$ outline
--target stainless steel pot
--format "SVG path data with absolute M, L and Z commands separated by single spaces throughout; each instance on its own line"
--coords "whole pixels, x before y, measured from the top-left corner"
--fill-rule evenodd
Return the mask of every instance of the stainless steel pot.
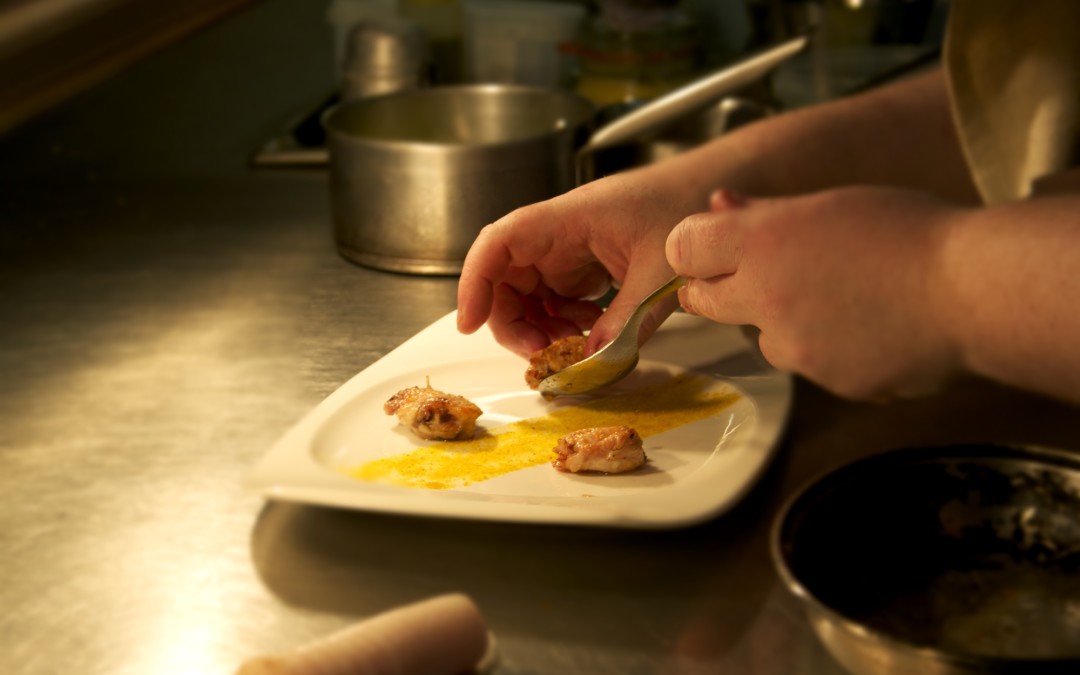
M 335 235 L 340 253 L 350 261 L 385 270 L 425 274 L 458 274 L 465 256 L 479 229 L 517 207 L 556 195 L 572 187 L 575 137 L 594 113 L 588 101 L 568 93 L 511 85 L 478 85 L 441 87 L 350 102 L 331 110 L 325 120 L 330 148 L 331 193 Z
M 798 38 L 756 55 L 646 105 L 590 134 L 595 110 L 590 102 L 570 92 L 514 85 L 475 85 L 447 86 L 350 101 L 330 110 L 324 118 L 330 152 L 331 195 L 336 243 L 343 257 L 363 265 L 390 271 L 420 274 L 459 274 L 466 253 L 481 228 L 516 208 L 561 194 L 589 177 L 586 160 L 596 151 L 625 142 L 755 81 L 782 61 L 803 48 L 806 39 Z

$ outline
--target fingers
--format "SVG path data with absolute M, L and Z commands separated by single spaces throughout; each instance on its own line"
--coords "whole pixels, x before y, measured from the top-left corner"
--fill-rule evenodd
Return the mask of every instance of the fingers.
M 570 220 L 563 215 L 549 201 L 520 208 L 483 229 L 471 247 L 464 262 L 458 285 L 458 329 L 464 333 L 473 333 L 491 317 L 496 300 L 495 287 L 505 283 L 523 296 L 536 295 L 544 299 L 550 292 L 569 298 L 595 299 L 604 295 L 611 286 L 610 274 L 596 259 L 584 237 L 587 233 L 582 229 L 569 227 Z
M 556 339 L 581 334 L 590 328 L 603 311 L 596 303 L 567 298 L 554 294 L 545 285 L 539 285 L 532 295 L 519 294 L 510 284 L 499 284 L 495 289 L 488 323 L 498 344 L 522 356 L 528 357 L 534 352 L 547 346 Z
M 540 278 L 530 266 L 550 253 L 554 239 L 546 229 L 526 226 L 525 221 L 545 218 L 545 206 L 540 204 L 517 210 L 481 230 L 466 256 L 458 286 L 458 330 L 464 333 L 472 333 L 482 326 L 489 317 L 495 297 L 495 287 L 503 283 L 509 284 L 521 294 L 530 294 Z
M 548 314 L 568 321 L 576 327 L 578 333 L 582 333 L 592 328 L 598 318 L 603 314 L 603 310 L 596 302 L 587 300 L 579 300 L 559 295 L 553 293 L 544 303 L 544 308 Z
M 705 317 L 717 322 L 732 325 L 758 325 L 760 318 L 759 308 L 753 304 L 755 296 L 746 294 L 743 280 L 733 275 L 704 279 L 691 279 L 678 292 L 678 302 L 686 312 Z
M 508 285 L 501 284 L 495 288 L 490 320 L 491 328 L 498 343 L 519 355 L 526 356 L 550 343 L 549 333 L 553 332 L 558 333 L 561 329 L 572 330 L 572 324 L 557 327 L 555 320 L 547 321 L 542 320 L 541 302 L 537 299 L 521 295 Z
M 692 215 L 686 218 L 675 227 L 668 236 L 665 247 L 667 262 L 677 274 L 693 279 L 705 279 L 735 273 L 742 255 L 742 235 L 739 216 L 748 203 L 746 199 L 728 190 L 717 190 L 710 197 L 710 212 Z
M 686 311 L 728 324 L 748 324 L 754 321 L 754 313 L 746 295 L 746 273 L 738 275 L 742 260 L 747 217 L 750 200 L 729 190 L 717 190 L 710 197 L 710 212 L 689 216 L 677 225 L 668 236 L 665 248 L 667 260 L 675 273 L 689 278 L 686 284 L 678 293 L 679 302 Z
M 496 286 L 506 274 L 510 264 L 511 255 L 505 245 L 496 243 L 491 235 L 486 233 L 491 226 L 487 227 L 479 235 L 467 254 L 459 280 L 457 292 L 457 323 L 459 331 L 466 334 L 472 334 L 484 324 L 492 310 Z
M 609 340 L 638 301 L 672 275 L 663 257 L 663 239 L 669 231 L 664 218 L 676 219 L 685 211 L 662 201 L 659 207 L 623 200 L 619 184 L 609 183 L 599 192 L 586 186 L 569 195 L 521 208 L 482 230 L 467 254 L 458 285 L 458 330 L 470 334 L 488 322 L 499 343 L 518 353 L 527 353 L 569 333 L 592 329 L 594 345 Z M 610 290 L 614 276 L 622 286 L 608 313 L 602 313 L 593 301 Z M 647 335 L 676 306 L 674 298 L 647 321 L 642 334 Z
M 641 301 L 672 276 L 671 270 L 665 265 L 652 267 L 648 269 L 638 269 L 631 263 L 630 270 L 619 290 L 604 313 L 595 322 L 586 345 L 586 354 L 590 354 L 607 344 L 619 333 L 629 316 Z M 663 321 L 678 305 L 676 297 L 669 297 L 657 305 L 643 321 L 639 335 L 639 344 L 649 337 Z
M 610 277 L 599 264 L 578 261 L 567 255 L 559 255 L 553 242 L 572 250 L 576 248 L 542 228 L 526 227 L 524 217 L 534 221 L 532 214 L 545 209 L 534 204 L 528 211 L 520 210 L 481 231 L 466 257 L 458 287 L 458 329 L 464 333 L 471 333 L 488 323 L 498 343 L 516 353 L 527 356 L 558 338 L 580 334 L 591 327 L 602 310 L 594 303 L 579 298 L 602 294 L 610 287 Z

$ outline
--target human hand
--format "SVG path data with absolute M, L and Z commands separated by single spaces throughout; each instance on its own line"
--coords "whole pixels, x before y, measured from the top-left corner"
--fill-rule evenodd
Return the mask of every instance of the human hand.
M 612 339 L 636 304 L 673 273 L 664 258 L 664 242 L 670 229 L 685 216 L 703 208 L 658 187 L 649 170 L 637 170 L 600 179 L 554 199 L 518 209 L 482 230 L 466 257 L 458 288 L 458 328 L 468 334 L 488 323 L 498 343 L 525 357 L 558 338 L 591 330 L 586 348 L 587 355 Z M 644 323 L 641 335 L 648 336 L 677 305 L 673 296 Z M 595 301 L 614 285 L 619 289 L 605 313 Z
M 944 234 L 950 221 L 960 210 L 917 193 L 889 189 L 861 187 L 821 192 L 802 197 L 768 200 L 746 199 L 721 190 L 712 196 L 711 212 L 690 216 L 673 229 L 666 243 L 667 258 L 675 272 L 691 279 L 678 295 L 684 309 L 723 323 L 757 326 L 762 355 L 776 367 L 803 375 L 840 395 L 857 399 L 921 394 L 939 386 L 960 367 L 957 351 L 951 340 L 935 288 Z

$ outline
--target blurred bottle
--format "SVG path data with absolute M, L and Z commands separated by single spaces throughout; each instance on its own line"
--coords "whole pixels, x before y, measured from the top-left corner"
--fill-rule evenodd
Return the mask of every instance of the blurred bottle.
M 347 44 L 350 32 L 358 23 L 368 20 L 378 20 L 392 18 L 397 15 L 397 0 L 331 0 L 326 16 L 333 32 L 334 58 L 334 67 L 336 76 L 340 80 L 347 55 Z
M 426 34 L 430 47 L 433 69 L 433 84 L 449 84 L 461 82 L 463 77 L 464 51 L 463 47 L 462 10 L 459 0 L 400 0 L 399 9 L 400 14 L 413 22 Z
M 346 55 L 343 69 L 341 94 L 343 100 L 348 100 L 416 89 L 426 84 L 430 70 L 427 40 L 425 34 L 412 22 L 402 17 L 394 16 L 382 18 L 365 19 L 356 24 L 349 33 L 346 48 Z

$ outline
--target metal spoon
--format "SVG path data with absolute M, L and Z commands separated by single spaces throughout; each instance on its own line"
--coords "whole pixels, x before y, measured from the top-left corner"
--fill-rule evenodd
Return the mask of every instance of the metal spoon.
M 540 382 L 538 390 L 545 398 L 586 393 L 618 381 L 631 372 L 637 364 L 639 357 L 638 337 L 641 324 L 648 311 L 661 300 L 682 287 L 687 281 L 685 277 L 675 275 L 638 304 L 614 339 L 604 347 L 591 356 L 549 376 Z

